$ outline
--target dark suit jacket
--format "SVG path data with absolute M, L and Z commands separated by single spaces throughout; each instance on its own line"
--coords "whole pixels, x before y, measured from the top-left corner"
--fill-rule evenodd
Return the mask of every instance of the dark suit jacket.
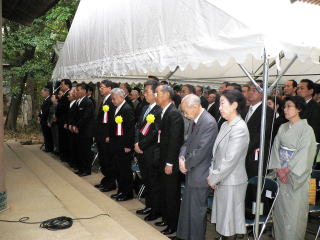
M 320 140 L 320 106 L 317 102 L 312 99 L 311 99 L 307 105 L 306 109 L 303 113 L 303 118 L 307 119 L 308 124 L 313 128 L 316 138 L 316 140 L 319 144 Z
M 92 102 L 93 103 L 94 113 L 96 112 L 96 100 L 91 96 L 89 97 L 88 97 Z
M 134 107 L 132 102 L 128 94 L 125 98 L 125 101 L 130 105 L 133 110 L 134 110 Z
M 108 137 L 110 137 L 110 125 L 111 127 L 113 120 L 114 122 L 114 115 L 115 107 L 112 102 L 111 95 L 110 95 L 105 103 L 101 102 L 100 106 L 99 107 L 97 117 L 95 123 L 95 132 L 94 136 L 98 139 L 96 140 L 103 140 Z M 104 104 L 109 106 L 108 117 L 108 121 L 107 123 L 103 123 L 104 114 L 103 109 Z
M 257 176 L 258 172 L 258 163 L 260 162 L 255 160 L 255 150 L 260 148 L 260 131 L 261 123 L 262 103 L 255 111 L 252 115 L 247 123 L 248 128 L 250 136 L 250 140 L 247 154 L 246 159 L 246 169 L 249 180 L 252 177 Z M 272 127 L 273 112 L 271 108 L 267 107 L 266 127 L 265 136 L 264 162 L 263 166 L 265 171 L 266 166 L 267 158 L 269 151 L 270 140 Z
M 177 172 L 179 168 L 178 163 L 179 152 L 182 145 L 184 141 L 184 122 L 181 114 L 176 108 L 173 103 L 172 103 L 165 112 L 161 121 L 160 128 L 161 132 L 160 137 L 160 156 L 161 166 L 165 167 L 166 163 L 173 164 L 173 171 Z
M 111 121 L 112 125 L 110 127 L 110 136 L 111 138 L 112 150 L 116 151 L 121 150 L 123 151 L 124 148 L 129 148 L 133 150 L 134 140 L 134 129 L 135 123 L 134 112 L 131 106 L 126 102 L 115 116 L 113 116 Z M 122 126 L 123 131 L 123 135 L 121 136 L 116 136 L 117 125 L 115 122 L 115 118 L 120 115 L 123 119 Z
M 52 104 L 50 96 L 48 98 L 44 100 L 41 106 L 41 111 L 39 115 L 40 120 L 40 124 L 43 125 L 47 126 L 48 116 L 49 118 L 50 107 Z
M 211 115 L 211 116 L 215 118 L 216 121 L 218 121 L 218 119 L 216 119 L 217 115 L 217 111 L 219 111 L 219 105 L 218 107 L 217 102 L 216 102 L 207 110 Z
M 92 137 L 93 135 L 93 128 L 94 114 L 94 110 L 92 101 L 87 97 L 86 97 L 79 103 L 77 111 L 75 115 L 75 123 L 74 125 L 78 128 L 79 132 L 79 136 L 88 137 Z
M 140 103 L 136 106 L 135 111 L 135 121 L 138 122 L 140 116 L 142 111 L 145 106 L 148 106 L 148 104 L 144 98 L 143 100 L 138 102 Z
M 69 105 L 67 117 L 67 122 L 66 120 L 67 125 L 69 125 L 74 126 L 75 124 L 76 119 L 75 119 L 78 108 L 77 103 L 76 101 L 75 104 L 74 102 L 71 108 L 70 107 L 70 103 Z
M 69 107 L 70 101 L 69 103 L 68 97 L 70 90 L 69 90 L 60 98 L 62 99 L 59 99 L 56 111 L 56 115 L 57 119 L 59 125 L 62 126 L 66 123 L 68 116 Z
M 157 145 L 158 129 L 159 131 L 161 120 L 161 113 L 162 111 L 160 107 L 156 105 L 153 108 L 149 113 L 149 114 L 153 114 L 155 117 L 155 122 L 150 125 L 150 128 L 148 132 L 145 137 L 140 131 L 144 128 L 147 122 L 145 117 L 143 120 L 143 117 L 145 113 L 149 106 L 150 105 L 148 105 L 143 108 L 138 121 L 136 125 L 135 134 L 135 143 L 138 143 L 139 146 L 142 151 L 154 145 Z
M 208 103 L 207 99 L 203 96 L 200 97 L 201 102 L 201 106 L 206 109 L 207 109 L 208 105 Z

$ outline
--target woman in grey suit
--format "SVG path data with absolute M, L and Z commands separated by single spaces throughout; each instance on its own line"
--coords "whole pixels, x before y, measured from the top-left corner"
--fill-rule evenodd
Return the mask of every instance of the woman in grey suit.
M 240 115 L 245 106 L 246 102 L 241 93 L 237 90 L 227 90 L 222 95 L 220 99 L 220 105 L 219 109 L 222 117 L 227 120 L 221 127 L 213 148 L 213 157 L 207 180 L 210 186 L 215 192 L 212 209 L 212 223 L 216 223 L 216 230 L 221 236 L 217 239 L 234 239 L 236 234 L 246 234 L 245 219 L 245 196 L 247 185 L 247 176 L 245 168 L 245 159 L 249 142 L 249 133 L 246 124 Z

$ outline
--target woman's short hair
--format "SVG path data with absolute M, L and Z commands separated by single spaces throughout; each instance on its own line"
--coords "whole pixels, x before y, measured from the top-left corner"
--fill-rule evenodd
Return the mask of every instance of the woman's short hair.
M 246 105 L 246 100 L 240 91 L 233 89 L 235 90 L 225 90 L 222 95 L 222 96 L 226 97 L 230 104 L 237 102 L 238 104 L 238 106 L 236 110 L 238 114 L 242 114 L 245 109 Z
M 306 108 L 306 103 L 304 98 L 300 96 L 288 96 L 285 98 L 285 102 L 290 101 L 294 103 L 295 107 L 299 110 L 300 110 L 299 114 L 300 118 L 303 118 L 303 114 Z

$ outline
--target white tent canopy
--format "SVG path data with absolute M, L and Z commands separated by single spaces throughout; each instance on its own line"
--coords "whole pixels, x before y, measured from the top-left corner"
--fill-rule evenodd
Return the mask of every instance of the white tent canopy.
M 246 77 L 236 63 L 242 63 L 252 74 L 263 62 L 262 55 L 265 48 L 269 58 L 276 58 L 281 51 L 285 56 L 270 71 L 271 77 L 278 74 L 279 68 L 283 68 L 294 55 L 298 54 L 298 59 L 288 71 L 284 79 L 299 79 L 307 77 L 317 81 L 320 77 L 320 67 L 319 63 L 320 47 L 320 34 L 317 30 L 320 16 L 320 7 L 301 3 L 290 4 L 289 0 L 171 0 L 150 1 L 146 0 L 82 0 L 79 6 L 52 78 L 56 80 L 67 78 L 74 80 L 86 80 L 90 81 L 108 77 L 142 80 L 148 75 L 165 76 L 179 65 L 179 70 L 170 78 L 174 81 L 201 82 L 205 84 L 224 81 L 247 81 Z

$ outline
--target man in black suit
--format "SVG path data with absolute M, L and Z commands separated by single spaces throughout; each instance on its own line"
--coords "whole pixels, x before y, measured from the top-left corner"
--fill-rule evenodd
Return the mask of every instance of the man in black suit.
M 76 89 L 74 88 L 70 90 L 68 97 L 69 103 L 70 101 L 68 108 L 67 119 L 64 126 L 67 132 L 67 140 L 69 156 L 69 164 L 73 169 L 78 170 L 78 160 L 77 141 L 76 143 L 77 138 L 77 134 L 73 132 L 73 126 L 75 125 L 76 119 L 76 115 L 78 108 L 77 104 L 77 100 Z
M 307 105 L 305 110 L 303 113 L 303 118 L 307 119 L 308 123 L 313 129 L 316 137 L 316 140 L 319 144 L 320 140 L 320 106 L 314 99 L 313 101 L 313 97 L 315 93 L 315 88 L 314 84 L 311 80 L 307 79 L 302 79 L 304 80 L 301 80 L 298 87 L 297 94 L 305 99 Z
M 133 176 L 132 172 L 131 165 L 133 158 L 134 132 L 135 121 L 134 112 L 132 108 L 125 100 L 125 93 L 122 89 L 118 88 L 114 88 L 111 92 L 112 101 L 116 108 L 115 111 L 112 122 L 111 133 L 111 144 L 113 153 L 112 156 L 112 161 L 115 165 L 116 173 L 116 177 L 118 184 L 118 192 L 110 196 L 118 201 L 124 201 L 129 200 L 133 198 Z
M 200 97 L 201 102 L 201 106 L 206 109 L 207 109 L 208 105 L 208 101 L 207 100 L 203 95 L 203 87 L 198 85 L 195 87 L 196 95 Z
M 70 80 L 68 79 L 62 79 L 60 85 L 60 89 L 63 93 L 62 97 L 59 99 L 56 111 L 56 115 L 58 123 L 59 146 L 60 156 L 61 160 L 66 161 L 70 161 L 70 158 L 71 154 L 67 139 L 68 139 L 68 133 L 66 128 L 65 127 L 66 124 L 69 107 L 70 101 L 69 103 L 68 97 L 72 84 Z
M 113 84 L 110 80 L 103 80 L 100 84 L 99 90 L 103 100 L 99 107 L 95 125 L 95 140 L 97 144 L 99 155 L 99 160 L 101 168 L 101 172 L 104 176 L 99 184 L 94 186 L 98 188 L 103 192 L 108 192 L 112 190 L 116 189 L 115 174 L 115 168 L 112 162 L 110 136 L 110 127 L 114 119 L 114 115 L 115 107 L 112 102 L 111 96 L 111 92 Z
M 250 136 L 250 140 L 247 154 L 246 159 L 246 168 L 247 174 L 249 179 L 253 177 L 258 175 L 259 156 L 260 142 L 261 115 L 262 111 L 262 95 L 256 88 L 252 83 L 249 88 L 248 97 L 248 101 L 250 102 L 250 106 L 248 112 L 243 117 L 247 124 Z M 271 138 L 272 121 L 273 117 L 273 111 L 268 106 L 267 108 L 266 122 L 265 135 L 264 162 L 263 167 L 265 173 L 266 166 Z M 255 81 L 262 87 L 262 81 L 260 80 Z
M 78 165 L 79 171 L 76 173 L 80 176 L 86 176 L 91 174 L 91 170 L 92 154 L 91 150 L 93 133 L 94 110 L 92 101 L 87 97 L 87 88 L 85 83 L 80 83 L 82 84 L 77 84 L 76 90 L 78 98 L 77 104 L 78 108 L 75 116 L 75 120 L 73 128 L 73 132 L 77 134 L 77 139 L 78 161 Z
M 166 229 L 160 232 L 166 235 L 174 233 L 177 228 L 180 204 L 180 181 L 178 157 L 180 149 L 184 141 L 184 122 L 181 114 L 175 107 L 172 101 L 174 95 L 174 91 L 170 86 L 164 85 L 159 85 L 156 90 L 156 102 L 162 109 L 160 129 L 158 135 L 158 141 L 160 148 L 160 171 L 162 175 L 160 184 L 161 188 L 161 193 L 162 209 L 161 214 L 164 221 L 155 224 L 162 226 L 167 225 Z
M 177 85 L 173 87 L 175 95 L 174 93 L 174 97 L 173 100 L 177 109 L 178 107 L 179 109 L 179 106 L 181 102 L 181 95 L 180 97 L 181 90 L 181 86 L 179 85 Z
M 125 93 L 125 100 L 132 108 L 133 110 L 134 108 L 134 107 L 129 95 L 130 95 L 132 89 L 131 88 L 129 84 L 127 83 L 121 83 L 119 86 L 119 88 L 123 90 Z
M 89 84 L 87 84 L 87 97 L 92 101 L 94 108 L 94 113 L 96 113 L 96 101 L 92 95 L 94 90 L 93 86 Z
M 147 221 L 151 221 L 157 219 L 160 215 L 160 174 L 158 170 L 159 166 L 159 147 L 157 143 L 158 131 L 160 127 L 161 117 L 161 108 L 155 104 L 155 89 L 160 84 L 156 81 L 150 80 L 144 84 L 144 95 L 148 105 L 144 107 L 137 122 L 135 132 L 135 150 L 139 165 L 140 171 L 142 175 L 143 184 L 146 186 L 145 201 L 146 208 L 136 211 L 137 214 L 143 214 L 141 215 L 150 214 L 144 218 Z
M 43 88 L 41 92 L 41 96 L 45 99 L 44 100 L 41 106 L 41 110 L 39 114 L 39 118 L 42 131 L 44 139 L 44 147 L 45 145 L 44 151 L 47 152 L 52 152 L 53 150 L 53 141 L 52 137 L 51 130 L 48 126 L 48 123 L 47 123 L 49 115 L 50 107 L 52 105 L 51 98 L 50 90 L 47 88 Z
M 219 111 L 219 107 L 216 100 L 217 100 L 217 91 L 214 89 L 213 89 L 209 91 L 208 96 L 208 106 L 206 110 L 212 115 L 210 116 L 213 116 L 216 120 L 217 122 L 217 119 L 216 118 L 218 113 L 217 112 Z

